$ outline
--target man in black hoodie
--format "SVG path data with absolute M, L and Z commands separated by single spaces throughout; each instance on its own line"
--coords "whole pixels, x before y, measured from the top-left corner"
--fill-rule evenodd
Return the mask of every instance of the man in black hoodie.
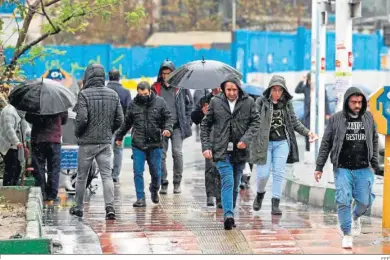
M 255 133 L 259 130 L 260 124 L 260 118 L 254 100 L 242 91 L 239 80 L 235 78 L 230 78 L 221 84 L 222 93 L 211 99 L 206 115 L 202 121 L 201 126 L 201 139 L 203 155 L 206 159 L 213 159 L 221 177 L 221 192 L 222 204 L 224 212 L 224 228 L 229 231 L 235 226 L 233 209 L 235 208 L 238 194 L 241 177 L 246 163 L 249 159 L 249 146 Z
M 378 136 L 372 114 L 367 111 L 367 102 L 366 98 L 360 89 L 352 87 L 345 92 L 343 110 L 335 114 L 331 117 L 324 134 L 316 164 L 315 178 L 318 183 L 322 175 L 323 168 L 327 160 L 329 154 L 331 151 L 331 159 L 334 169 L 336 192 L 336 201 L 340 225 L 344 235 L 342 243 L 342 248 L 352 248 L 353 242 L 352 235 L 358 235 L 361 231 L 361 227 L 360 218 L 372 204 L 375 197 L 372 192 L 372 188 L 374 181 L 374 172 L 379 172 L 378 151 Z M 356 200 L 352 216 L 351 211 L 352 199 Z

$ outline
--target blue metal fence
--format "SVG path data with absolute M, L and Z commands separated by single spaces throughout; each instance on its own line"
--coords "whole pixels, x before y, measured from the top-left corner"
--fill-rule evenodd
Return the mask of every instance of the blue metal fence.
M 47 70 L 56 67 L 60 67 L 73 74 L 76 78 L 80 79 L 88 63 L 96 62 L 101 64 L 108 70 L 115 68 L 120 70 L 125 78 L 155 77 L 162 60 L 169 59 L 179 66 L 193 60 L 208 59 L 218 60 L 234 66 L 245 75 L 252 72 L 266 73 L 310 70 L 311 32 L 303 28 L 298 28 L 296 32 L 289 33 L 237 30 L 230 50 L 214 49 L 197 49 L 192 46 L 169 46 L 120 48 L 107 45 L 53 46 L 45 46 L 67 52 L 63 55 L 51 55 L 42 60 L 37 60 L 34 65 L 27 65 L 22 68 L 28 78 L 39 77 Z M 354 70 L 381 70 L 381 55 L 387 54 L 387 48 L 383 46 L 383 37 L 377 33 L 372 35 L 355 34 L 353 38 Z M 327 70 L 335 70 L 335 36 L 334 32 L 327 32 Z M 13 50 L 6 50 L 6 58 L 10 58 Z
M 310 70 L 311 56 L 311 31 L 304 28 L 298 28 L 295 33 L 286 33 L 264 32 L 240 30 L 236 32 L 232 46 L 232 64 L 245 75 L 252 72 L 265 73 Z M 387 49 L 383 44 L 383 37 L 378 33 L 374 34 L 353 34 L 353 40 L 354 70 L 382 70 L 380 60 L 381 54 L 387 53 Z M 326 70 L 335 70 L 335 32 L 327 32 Z

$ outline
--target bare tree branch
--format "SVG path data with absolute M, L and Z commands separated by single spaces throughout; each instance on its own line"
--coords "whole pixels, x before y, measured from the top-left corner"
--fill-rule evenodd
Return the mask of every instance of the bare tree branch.
M 62 0 L 53 0 L 45 4 L 45 7 L 48 7 L 61 1 Z
M 37 1 L 32 6 L 31 5 L 32 9 L 29 9 L 27 15 L 24 20 L 22 27 L 22 29 L 20 32 L 17 42 L 16 47 L 15 45 L 16 52 L 19 52 L 19 48 L 21 47 L 25 40 L 27 35 L 27 31 L 28 31 L 30 25 L 39 3 L 39 1 Z
M 46 13 L 44 5 L 43 0 L 40 0 L 41 4 L 41 8 L 44 15 L 47 19 L 52 27 L 55 31 L 59 31 L 59 28 L 53 24 L 53 23 L 47 13 Z

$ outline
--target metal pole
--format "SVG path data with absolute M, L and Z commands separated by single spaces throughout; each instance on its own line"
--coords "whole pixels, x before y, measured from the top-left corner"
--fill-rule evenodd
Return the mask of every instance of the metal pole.
M 316 126 L 316 115 L 317 117 L 316 108 L 316 87 L 317 82 L 316 78 L 317 78 L 316 72 L 317 60 L 317 42 L 318 22 L 317 24 L 318 16 L 318 9 L 317 0 L 312 0 L 312 13 L 311 36 L 311 82 L 310 89 L 311 87 L 310 94 L 310 130 L 315 132 Z M 311 142 L 310 147 L 309 159 L 308 162 L 312 164 L 315 162 L 315 144 Z
M 319 140 L 316 143 L 316 159 L 319 151 L 319 146 L 321 143 L 324 132 L 325 126 L 325 97 L 326 93 L 325 89 L 326 73 L 326 34 L 327 18 L 327 14 L 328 0 L 318 0 L 319 26 L 319 55 L 320 63 L 319 67 L 318 90 L 318 114 L 317 121 L 318 125 L 317 132 L 319 136 Z M 333 182 L 333 174 L 329 173 L 327 177 L 328 182 Z
M 232 0 L 232 31 L 235 31 L 236 29 L 236 0 Z
M 335 74 L 336 80 L 336 86 L 335 88 L 337 101 L 336 102 L 336 112 L 343 110 L 343 97 L 345 92 L 348 88 L 352 86 L 352 64 L 353 60 L 352 51 L 352 23 L 351 12 L 349 4 L 347 0 L 339 0 L 335 1 L 336 11 L 336 55 L 336 70 Z

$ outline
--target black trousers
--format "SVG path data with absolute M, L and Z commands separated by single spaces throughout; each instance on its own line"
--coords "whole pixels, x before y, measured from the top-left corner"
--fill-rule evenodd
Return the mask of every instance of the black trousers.
M 10 149 L 9 149 L 7 153 L 3 158 L 3 159 L 5 166 L 5 170 L 3 178 L 3 186 L 17 186 L 22 168 L 18 158 L 18 150 Z

